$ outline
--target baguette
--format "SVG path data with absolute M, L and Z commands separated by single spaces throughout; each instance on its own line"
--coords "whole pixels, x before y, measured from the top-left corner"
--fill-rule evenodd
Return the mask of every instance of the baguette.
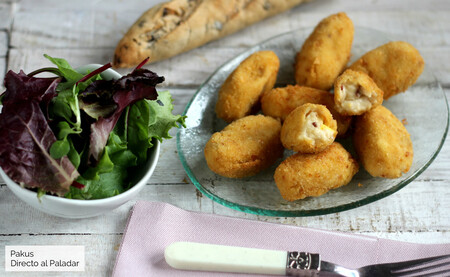
M 233 33 L 247 26 L 266 18 L 289 9 L 299 4 L 311 0 L 173 0 L 155 6 L 146 11 L 131 27 L 118 44 L 115 51 L 113 63 L 115 67 L 133 67 L 149 56 L 151 63 L 168 58 L 200 46 L 208 42 Z

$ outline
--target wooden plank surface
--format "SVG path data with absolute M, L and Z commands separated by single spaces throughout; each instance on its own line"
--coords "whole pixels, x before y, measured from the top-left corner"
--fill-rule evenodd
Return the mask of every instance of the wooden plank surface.
M 122 235 L 120 234 L 85 234 L 71 234 L 70 236 L 58 234 L 35 234 L 16 236 L 0 237 L 0 245 L 85 245 L 85 272 L 11 272 L 7 273 L 2 270 L 5 268 L 5 255 L 4 250 L 0 251 L 0 267 L 2 271 L 0 275 L 5 276 L 23 276 L 27 277 L 36 276 L 40 277 L 45 276 L 111 276 L 112 271 L 120 244 Z
M 320 216 L 301 218 L 283 218 L 260 216 L 238 212 L 216 203 L 200 193 L 190 182 L 178 157 L 175 138 L 165 141 L 162 145 L 159 163 L 149 183 L 138 197 L 115 210 L 95 218 L 73 220 L 56 218 L 35 210 L 18 200 L 0 179 L 0 245 L 54 244 L 59 245 L 69 244 L 86 245 L 86 274 L 67 273 L 66 276 L 109 276 L 111 272 L 130 210 L 137 200 L 154 201 L 163 201 L 188 210 L 276 223 L 347 232 L 411 242 L 434 243 L 450 243 L 450 163 L 450 139 L 448 136 L 440 153 L 431 165 L 418 178 L 396 193 L 371 204 L 348 211 Z M 417 47 L 425 59 L 427 67 L 431 70 L 445 89 L 446 97 L 450 99 L 450 17 L 450 4 L 448 0 L 413 1 L 373 0 L 350 1 L 344 0 L 316 0 L 297 7 L 283 14 L 265 20 L 227 37 L 210 43 L 189 52 L 145 67 L 166 77 L 166 81 L 159 89 L 169 89 L 174 97 L 175 113 L 182 113 L 186 105 L 199 86 L 222 64 L 251 46 L 273 36 L 290 30 L 312 27 L 325 16 L 345 10 L 356 26 L 372 28 L 386 33 L 394 39 L 405 40 Z M 2 79 L 6 69 L 31 71 L 50 64 L 42 55 L 46 53 L 53 56 L 66 58 L 74 67 L 90 63 L 104 64 L 111 61 L 116 44 L 141 13 L 158 1 L 138 0 L 128 2 L 121 0 L 87 0 L 71 1 L 49 0 L 0 0 L 0 75 Z M 4 266 L 4 251 L 0 249 L 0 271 Z M 120 74 L 128 73 L 132 69 L 120 69 Z M 42 276 L 30 272 L 27 276 Z M 172 130 L 170 134 L 175 135 L 177 130 Z
M 190 182 L 184 171 L 176 151 L 176 139 L 166 140 L 162 145 L 160 159 L 153 175 L 148 185 L 138 199 L 152 201 L 164 201 L 188 210 L 234 216 L 288 224 L 333 230 L 375 233 L 380 232 L 387 232 L 386 237 L 399 237 L 398 233 L 415 232 L 419 234 L 446 229 L 450 224 L 450 201 L 446 200 L 450 198 L 448 171 L 450 163 L 450 138 L 447 136 L 446 142 L 436 160 L 413 182 L 398 192 L 384 199 L 360 208 L 340 213 L 316 217 L 298 218 L 280 218 L 256 216 L 234 211 L 217 204 L 200 194 Z M 26 234 L 38 230 L 43 233 L 82 233 L 121 232 L 133 201 L 101 217 L 82 220 L 72 220 L 60 219 L 56 221 L 53 217 L 32 209 L 17 200 L 13 194 L 4 185 L 0 187 L 0 203 L 4 208 L 0 209 L 0 226 L 6 226 L 0 230 L 0 234 Z M 175 101 L 175 113 L 181 113 L 188 98 L 186 91 L 174 89 L 172 94 L 182 96 L 177 99 L 185 101 Z M 450 100 L 450 89 L 445 91 Z M 170 132 L 174 135 L 174 129 Z M 450 243 L 450 237 L 446 240 Z
M 243 47 L 239 47 L 213 48 L 206 47 L 199 48 L 158 63 L 147 65 L 145 67 L 154 71 L 163 76 L 167 79 L 161 86 L 192 88 L 194 89 L 207 80 L 207 79 L 216 69 L 229 60 L 248 48 Z M 96 63 L 103 64 L 112 61 L 113 50 L 108 48 L 83 49 L 42 48 L 32 49 L 14 48 L 9 51 L 8 68 L 15 71 L 22 69 L 26 72 L 30 72 L 38 68 L 52 65 L 49 61 L 42 56 L 45 53 L 55 57 L 66 57 L 75 67 L 91 63 Z M 427 65 L 440 82 L 443 87 L 450 87 L 450 64 L 446 61 L 450 60 L 450 45 L 443 47 L 424 47 L 420 49 Z M 122 74 L 130 73 L 131 69 L 118 69 L 117 71 Z M 197 66 L 192 68 L 193 63 Z M 183 79 L 178 77 L 183 75 Z M 219 51 L 220 55 L 215 54 Z
M 384 238 L 401 237 L 401 233 L 416 233 L 416 240 L 421 237 L 421 233 L 433 232 L 438 233 L 447 228 L 450 218 L 450 202 L 445 200 L 450 198 L 450 192 L 447 188 L 448 183 L 444 181 L 415 181 L 394 194 L 365 206 L 350 210 L 332 214 L 310 217 L 294 217 L 284 218 L 256 215 L 239 212 L 216 203 L 199 193 L 192 184 L 169 184 L 147 185 L 135 200 L 129 202 L 111 212 L 99 217 L 79 220 L 56 218 L 25 206 L 4 186 L 0 187 L 0 200 L 6 204 L 0 221 L 5 227 L 0 231 L 1 235 L 14 234 L 34 234 L 38 233 L 67 234 L 87 233 L 91 234 L 112 233 L 121 233 L 132 206 L 137 200 L 152 201 L 159 201 L 164 197 L 163 201 L 187 210 L 258 220 L 267 222 L 287 224 L 306 227 L 349 232 L 370 233 L 382 232 Z M 433 199 L 433 202 L 423 201 L 424 198 Z M 450 243 L 450 239 L 446 238 L 443 242 Z
M 15 9 L 16 5 L 13 3 L 5 1 L 3 2 L 4 1 L 0 2 L 0 19 L 1 17 L 0 24 L 0 30 L 9 30 L 12 22 L 14 9 Z
M 16 12 L 11 41 L 11 46 L 18 48 L 32 48 L 41 47 L 64 48 L 114 48 L 128 28 L 141 13 L 139 10 L 132 12 L 121 12 L 119 16 L 112 14 L 107 11 L 101 12 L 69 10 L 60 11 L 56 14 L 51 11 L 43 12 L 37 17 L 34 10 L 21 10 Z M 449 45 L 449 36 L 450 30 L 446 27 L 450 22 L 447 11 L 409 11 L 405 12 L 395 11 L 388 11 L 383 13 L 355 11 L 348 11 L 348 15 L 353 21 L 355 26 L 371 28 L 385 32 L 393 37 L 409 41 L 418 47 L 425 46 L 442 46 Z M 323 18 L 330 14 L 320 9 L 316 11 L 306 12 L 298 8 L 265 20 L 217 41 L 217 43 L 210 43 L 208 47 L 233 47 L 237 46 L 248 47 L 276 35 L 295 29 L 313 27 Z

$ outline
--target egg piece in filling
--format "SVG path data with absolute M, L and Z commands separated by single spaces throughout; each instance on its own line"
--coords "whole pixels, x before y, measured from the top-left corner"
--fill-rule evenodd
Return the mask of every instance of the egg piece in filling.
M 375 107 L 380 105 L 383 101 L 383 92 L 369 76 L 362 72 L 355 71 L 348 69 L 341 75 L 337 79 L 334 86 L 334 98 L 336 110 L 343 115 L 360 115 Z
M 287 85 L 289 86 L 275 88 L 263 94 L 261 98 L 261 106 L 263 114 L 276 118 L 280 118 L 283 122 L 291 112 L 296 108 L 306 103 L 319 104 L 325 105 L 329 110 L 334 118 L 337 122 L 338 137 L 340 136 L 344 136 L 351 125 L 352 117 L 342 115 L 335 109 L 334 96 L 330 92 L 326 91 L 298 85 Z
M 310 154 L 297 153 L 289 157 L 280 164 L 277 168 L 274 175 L 275 182 L 282 196 L 285 200 L 292 201 L 305 198 L 311 196 L 320 196 L 331 190 L 348 184 L 359 169 L 358 163 L 351 155 L 341 144 L 334 142 L 322 152 Z
M 322 151 L 332 143 L 336 137 L 337 133 L 337 124 L 330 112 L 324 105 L 308 103 L 298 107 L 288 115 L 281 128 L 281 141 L 284 147 L 297 152 L 306 153 L 316 153 Z

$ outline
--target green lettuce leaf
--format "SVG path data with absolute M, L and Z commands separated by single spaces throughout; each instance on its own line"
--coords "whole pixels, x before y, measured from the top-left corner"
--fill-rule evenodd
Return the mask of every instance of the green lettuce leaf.
M 185 120 L 186 116 L 176 115 L 172 114 L 173 107 L 172 102 L 173 101 L 169 91 L 165 91 L 161 92 L 158 92 L 158 96 L 157 100 L 150 101 L 146 100 L 150 106 L 150 118 L 154 118 L 153 120 L 149 120 L 149 136 L 153 138 L 153 137 L 159 140 L 172 138 L 169 134 L 169 130 L 173 127 L 178 127 L 178 123 L 184 127 L 185 127 Z
M 184 126 L 185 126 L 185 116 L 177 115 L 172 114 L 173 107 L 172 103 L 172 99 L 169 91 L 164 91 L 162 92 L 158 92 L 158 98 L 155 100 L 142 100 L 136 103 L 130 108 L 128 116 L 127 135 L 130 150 L 138 157 L 138 162 L 141 163 L 147 159 L 147 150 L 153 146 L 152 139 L 155 138 L 160 141 L 171 138 L 168 131 L 173 127 L 178 127 L 178 124 Z
M 88 168 L 76 181 L 85 186 L 81 189 L 72 186 L 69 193 L 64 197 L 75 199 L 100 199 L 114 196 L 128 189 L 131 184 L 128 178 L 128 169 L 137 165 L 137 158 L 127 147 L 127 143 L 124 139 L 124 137 L 119 135 L 114 129 L 111 133 L 104 151 L 98 163 L 95 167 Z M 123 120 L 117 123 L 122 126 L 124 124 Z

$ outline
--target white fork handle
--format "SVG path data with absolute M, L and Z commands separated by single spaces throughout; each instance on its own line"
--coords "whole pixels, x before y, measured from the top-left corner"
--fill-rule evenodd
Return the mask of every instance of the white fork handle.
M 188 242 L 174 242 L 165 249 L 165 260 L 173 268 L 185 270 L 212 271 L 225 272 L 246 273 L 280 275 L 286 275 L 287 251 L 281 251 L 239 247 L 198 243 Z

